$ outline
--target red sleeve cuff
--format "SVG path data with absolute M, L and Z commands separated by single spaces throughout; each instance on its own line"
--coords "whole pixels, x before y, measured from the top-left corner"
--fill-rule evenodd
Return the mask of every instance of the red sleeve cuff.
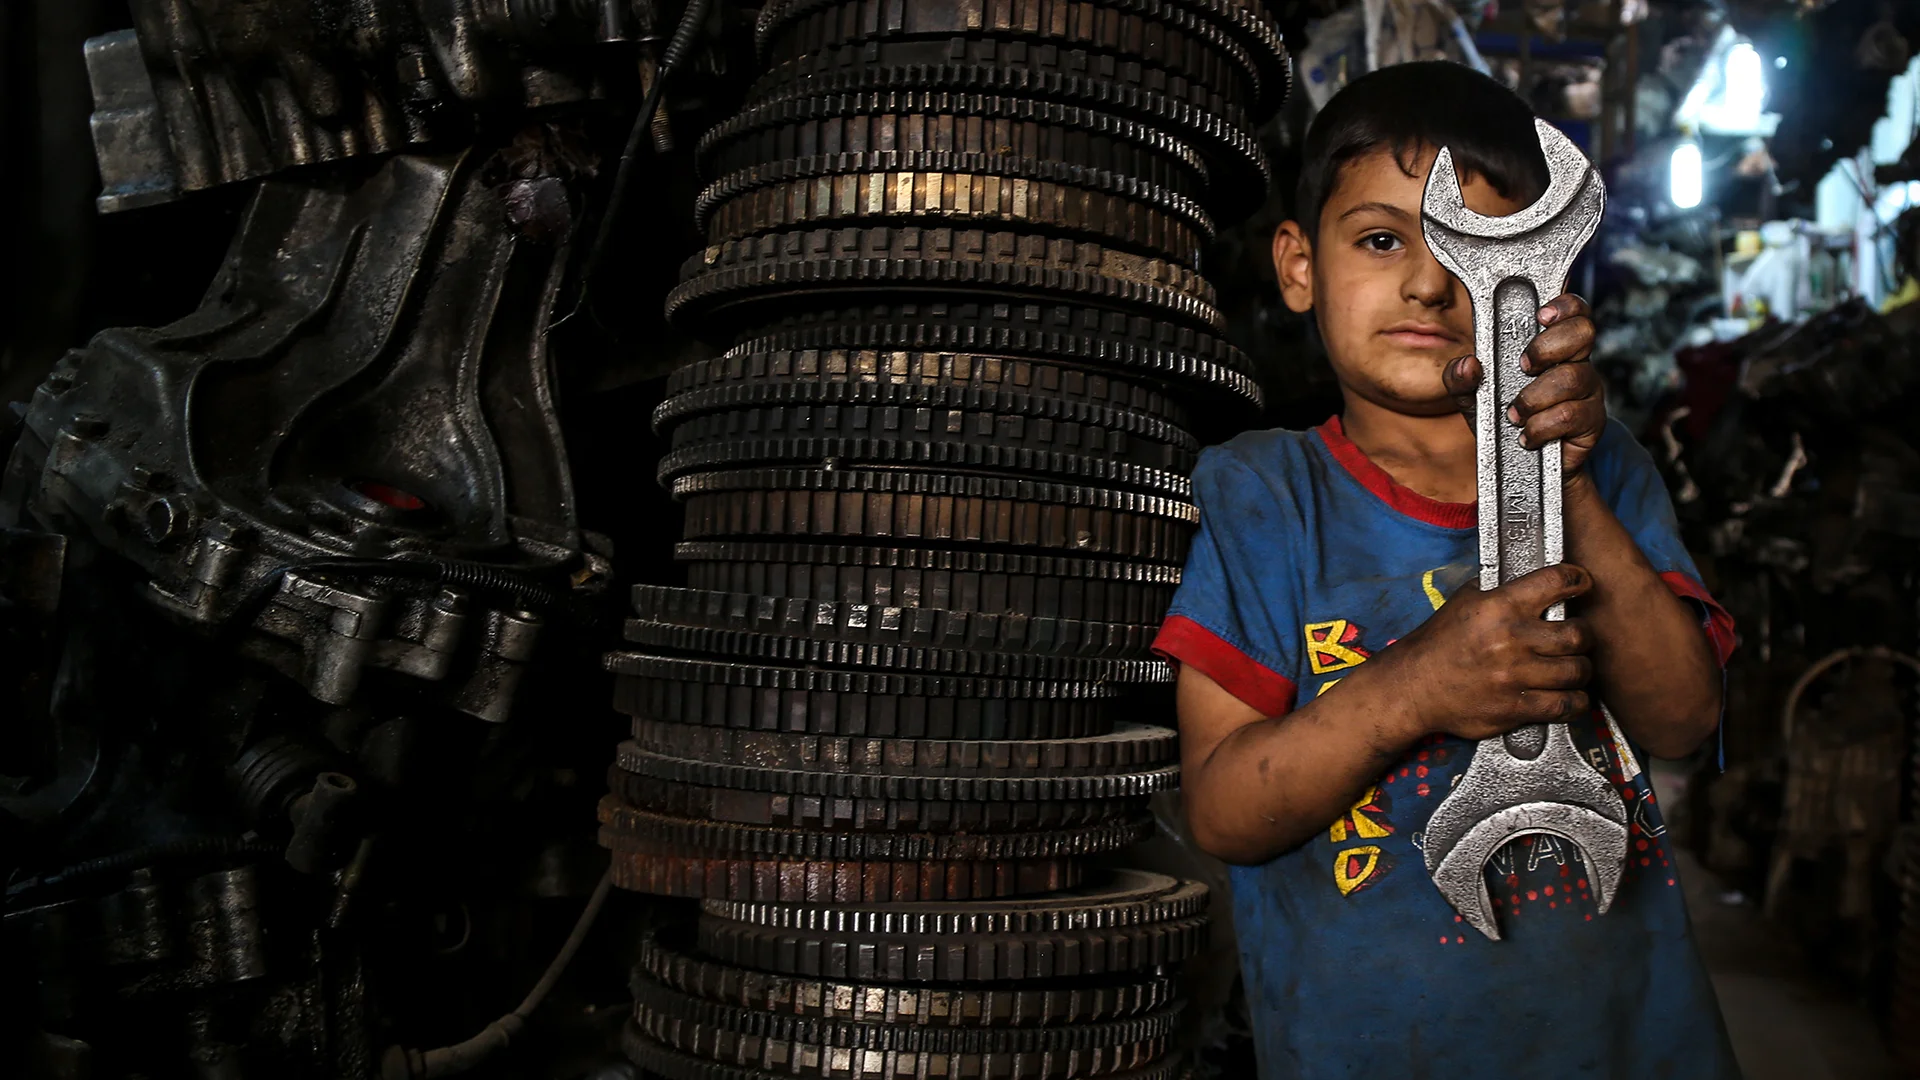
M 1711 597 L 1702 584 L 1687 574 L 1677 571 L 1668 571 L 1659 575 L 1675 595 L 1699 603 L 1706 613 L 1704 628 L 1713 647 L 1718 663 L 1724 668 L 1735 647 L 1736 641 L 1734 621 L 1729 613 Z
M 1184 616 L 1172 615 L 1162 626 L 1152 646 L 1154 652 L 1173 663 L 1188 665 L 1208 676 L 1234 696 L 1268 717 L 1283 716 L 1292 709 L 1296 692 L 1295 683 L 1258 662 L 1202 625 Z

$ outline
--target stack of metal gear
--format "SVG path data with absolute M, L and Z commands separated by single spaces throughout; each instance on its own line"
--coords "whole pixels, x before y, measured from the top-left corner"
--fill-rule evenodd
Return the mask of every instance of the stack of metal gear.
M 672 443 L 658 476 L 684 505 L 686 587 L 636 586 L 625 651 L 608 657 L 634 737 L 620 746 L 601 820 L 617 886 L 704 901 L 697 933 L 657 932 L 640 957 L 628 1055 L 663 1077 L 1178 1076 L 1167 1038 L 1178 1008 L 1168 975 L 1204 942 L 1206 888 L 1159 875 L 1087 867 L 1152 832 L 1147 798 L 1177 783 L 1174 732 L 1115 720 L 1123 687 L 1170 678 L 1148 652 L 1197 522 L 1187 478 L 1199 449 L 1188 417 L 1258 406 L 1244 357 L 1218 337 L 1223 321 L 1197 263 L 1218 215 L 1247 213 L 1263 198 L 1269 176 L 1252 128 L 1287 92 L 1288 58 L 1258 4 L 1231 0 L 775 0 L 756 27 L 766 71 L 739 113 L 704 136 L 699 214 L 709 240 L 667 302 L 670 318 L 734 345 L 676 372 L 654 422 Z

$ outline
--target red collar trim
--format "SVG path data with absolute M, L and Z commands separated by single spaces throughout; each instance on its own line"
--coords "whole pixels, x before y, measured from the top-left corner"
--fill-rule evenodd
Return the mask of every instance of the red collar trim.
M 1443 502 L 1420 494 L 1399 484 L 1383 469 L 1374 463 L 1345 435 L 1341 417 L 1336 414 L 1314 430 L 1331 455 L 1354 479 L 1393 509 L 1417 520 L 1441 527 L 1455 529 L 1474 528 L 1477 523 L 1477 504 Z

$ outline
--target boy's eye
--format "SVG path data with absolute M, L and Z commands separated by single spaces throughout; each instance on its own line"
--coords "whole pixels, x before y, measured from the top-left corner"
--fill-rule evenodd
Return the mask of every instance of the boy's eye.
M 1390 253 L 1398 250 L 1404 246 L 1400 238 L 1389 232 L 1380 232 L 1368 235 L 1361 240 L 1361 246 L 1370 252 L 1379 253 Z

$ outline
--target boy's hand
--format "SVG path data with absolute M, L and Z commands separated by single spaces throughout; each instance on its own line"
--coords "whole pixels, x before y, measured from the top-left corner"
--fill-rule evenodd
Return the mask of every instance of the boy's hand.
M 1521 441 L 1526 448 L 1535 449 L 1557 439 L 1562 441 L 1563 474 L 1569 478 L 1575 475 L 1601 436 L 1607 420 L 1603 383 L 1589 361 L 1597 332 L 1587 303 L 1577 296 L 1566 293 L 1542 308 L 1538 319 L 1545 329 L 1532 341 L 1523 360 L 1524 371 L 1537 377 L 1521 392 L 1507 416 L 1508 422 L 1523 426 Z M 1484 375 L 1479 359 L 1469 356 L 1452 361 L 1442 372 L 1446 389 L 1472 425 L 1475 393 Z
M 1413 737 L 1442 732 L 1470 740 L 1494 737 L 1527 724 L 1564 721 L 1587 712 L 1590 700 L 1583 688 L 1592 676 L 1590 631 L 1577 617 L 1550 623 L 1541 616 L 1551 605 L 1586 593 L 1592 578 L 1579 566 L 1563 563 L 1528 574 L 1488 593 L 1467 587 L 1448 600 L 1430 619 L 1372 662 L 1393 658 L 1422 727 Z

